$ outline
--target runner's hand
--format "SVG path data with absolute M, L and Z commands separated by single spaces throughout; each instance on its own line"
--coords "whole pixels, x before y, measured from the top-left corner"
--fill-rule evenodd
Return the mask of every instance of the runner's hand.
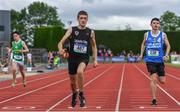
M 163 60 L 166 61 L 170 60 L 169 59 L 169 57 L 170 56 L 167 55 L 163 56 Z
M 66 49 L 61 49 L 60 52 L 61 57 L 66 51 Z
M 141 61 L 143 58 L 143 56 L 141 55 L 138 57 Z

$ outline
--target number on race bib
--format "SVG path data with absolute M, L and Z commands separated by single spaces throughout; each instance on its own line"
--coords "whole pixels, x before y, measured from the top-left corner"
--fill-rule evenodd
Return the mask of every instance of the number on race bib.
M 14 55 L 14 58 L 19 60 L 22 59 L 22 56 L 16 55 Z
M 83 44 L 76 44 L 78 43 L 74 44 L 74 52 L 81 53 L 86 53 L 87 51 L 87 46 Z
M 148 50 L 148 56 L 159 56 L 159 51 L 155 50 Z

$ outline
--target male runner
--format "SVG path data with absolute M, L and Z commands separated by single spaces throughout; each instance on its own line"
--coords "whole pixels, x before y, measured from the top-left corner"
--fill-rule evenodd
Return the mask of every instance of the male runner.
M 141 46 L 141 51 L 140 58 L 142 59 L 144 51 L 145 50 L 146 50 L 146 54 L 145 59 L 144 57 L 147 67 L 147 69 L 150 75 L 151 79 L 150 86 L 151 86 L 152 96 L 153 97 L 152 101 L 152 105 L 156 105 L 157 104 L 157 100 L 156 96 L 157 92 L 157 81 L 158 79 L 161 84 L 164 84 L 166 79 L 165 77 L 165 73 L 164 68 L 165 68 L 164 61 L 166 61 L 169 59 L 170 45 L 167 36 L 164 32 L 160 31 L 159 32 L 160 25 L 160 21 L 158 18 L 154 18 L 151 20 L 151 24 L 152 30 L 145 33 L 144 35 L 144 39 Z M 164 54 L 164 44 L 166 47 L 165 56 Z
M 24 54 L 22 53 L 29 52 L 29 50 L 26 45 L 24 41 L 21 40 L 20 35 L 17 31 L 13 32 L 12 34 L 14 41 L 12 42 L 12 46 L 11 50 L 12 54 L 12 68 L 13 78 L 12 85 L 13 87 L 16 86 L 16 72 L 19 66 L 19 70 L 22 76 L 23 87 L 24 86 L 25 88 L 26 84 L 25 74 L 24 67 Z
M 72 96 L 72 100 L 71 104 L 74 108 L 77 102 L 77 96 L 79 92 L 80 107 L 84 107 L 85 105 L 85 99 L 83 90 L 84 76 L 84 72 L 87 65 L 88 65 L 89 59 L 90 45 L 92 48 L 93 55 L 93 59 L 94 67 L 98 66 L 97 65 L 97 50 L 94 31 L 86 27 L 87 22 L 88 20 L 88 16 L 87 12 L 83 11 L 80 11 L 77 16 L 78 24 L 78 26 L 75 26 L 68 29 L 66 33 L 61 40 L 58 45 L 59 51 L 62 56 L 66 51 L 63 48 L 64 42 L 68 39 L 69 39 L 70 45 L 69 51 L 68 66 L 69 73 L 71 84 L 71 88 L 73 93 Z M 78 88 L 79 90 L 79 91 L 77 90 Z

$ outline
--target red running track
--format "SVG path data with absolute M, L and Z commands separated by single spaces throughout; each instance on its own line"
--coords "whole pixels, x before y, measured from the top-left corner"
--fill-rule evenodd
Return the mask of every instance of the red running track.
M 125 64 L 101 64 L 96 68 L 92 68 L 91 66 L 86 69 L 85 76 L 84 88 L 87 104 L 85 108 L 79 108 L 79 102 L 75 108 L 70 107 L 71 98 L 71 94 L 68 75 L 66 70 L 57 71 L 41 75 L 31 76 L 27 78 L 27 87 L 23 87 L 20 81 L 22 79 L 18 79 L 18 85 L 14 88 L 9 86 L 11 81 L 6 81 L 0 82 L 0 111 L 180 111 L 180 102 L 179 104 L 180 96 L 179 79 L 180 69 L 174 68 L 168 66 L 166 67 L 167 77 L 167 81 L 165 85 L 158 84 L 158 96 L 157 94 L 158 102 L 158 106 L 151 106 L 151 93 L 149 85 L 150 81 L 146 68 L 145 64 Z

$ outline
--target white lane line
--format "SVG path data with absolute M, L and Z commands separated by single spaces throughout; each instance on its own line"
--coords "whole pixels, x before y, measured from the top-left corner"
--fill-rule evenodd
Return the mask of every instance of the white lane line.
M 53 77 L 60 75 L 66 74 L 68 72 L 64 72 L 59 74 L 58 73 L 55 75 L 51 75 L 53 76 L 49 75 L 49 76 L 36 79 L 28 81 L 25 82 L 28 83 L 29 83 L 37 81 L 44 79 L 45 79 Z M 0 88 L 0 90 L 7 89 L 7 88 L 11 88 L 13 86 L 8 86 Z M 21 85 L 24 83 L 19 83 L 17 84 L 16 85 L 16 86 Z
M 119 112 L 120 103 L 121 97 L 122 88 L 124 76 L 125 68 L 125 63 L 123 66 L 123 70 L 121 76 L 121 80 L 118 93 L 118 97 L 117 98 L 115 111 L 118 112 Z
M 180 106 L 180 102 L 177 100 L 171 95 L 166 91 L 158 84 L 157 83 L 157 87 L 160 89 L 168 96 L 179 106 Z M 135 65 L 133 65 L 137 70 L 141 72 L 144 76 L 150 80 L 151 80 L 147 75 L 147 74 L 143 72 L 140 68 Z
M 84 86 L 85 87 L 94 81 L 98 78 L 105 74 L 107 72 L 114 67 L 112 65 L 111 67 L 107 69 L 101 73 L 91 80 L 87 82 Z M 45 111 L 48 112 L 50 111 L 58 105 L 60 104 L 71 96 L 73 94 L 70 94 L 68 95 L 62 99 L 58 102 L 53 105 L 48 109 Z
M 18 98 L 29 94 L 43 89 L 48 87 L 51 86 L 55 85 L 64 81 L 68 80 L 70 78 L 66 78 L 62 80 L 56 82 L 42 87 L 31 91 L 25 93 L 11 98 L 5 100 L 0 102 L 0 104 L 13 100 Z
M 35 89 L 31 91 L 27 92 L 23 94 L 21 94 L 17 96 L 11 98 L 5 99 L 7 100 L 0 101 L 0 104 L 13 100 L 18 98 L 32 93 L 43 89 L 57 84 L 65 81 L 69 79 L 69 77 L 62 80 L 58 81 L 57 81 L 48 85 L 41 87 L 37 89 Z M 99 69 L 100 67 L 86 71 L 88 72 L 92 71 L 96 69 Z
M 180 78 L 168 73 L 166 73 L 166 75 L 176 79 L 179 80 L 180 80 Z

